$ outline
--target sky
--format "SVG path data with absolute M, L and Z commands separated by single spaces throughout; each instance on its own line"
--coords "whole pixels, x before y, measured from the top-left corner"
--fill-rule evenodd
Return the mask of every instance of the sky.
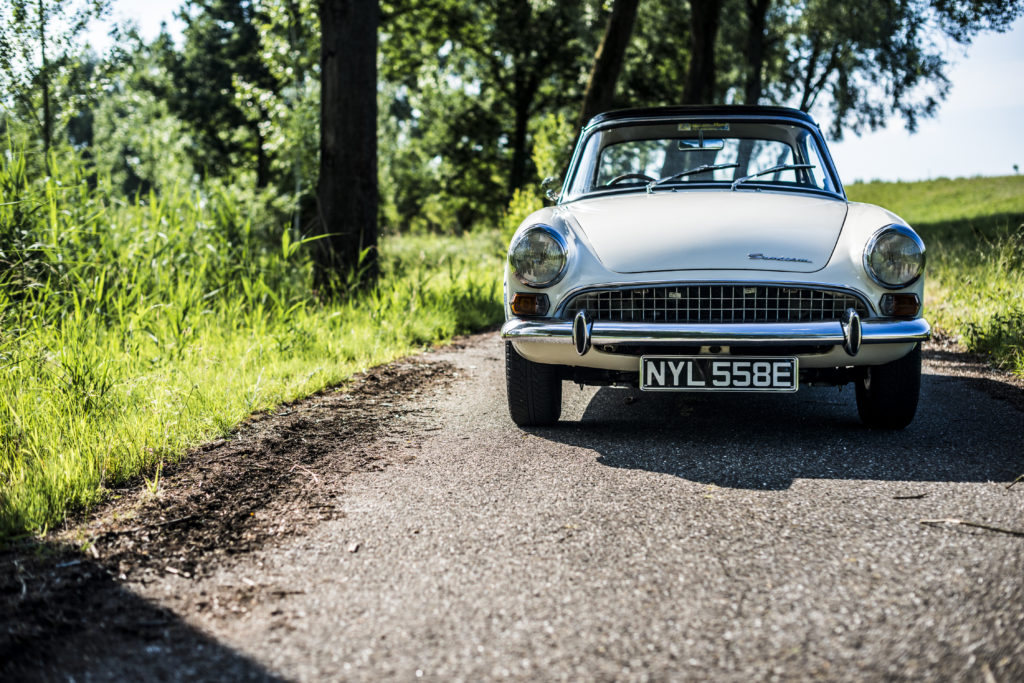
M 886 129 L 858 137 L 848 134 L 841 143 L 830 143 L 830 150 L 841 177 L 846 184 L 861 180 L 918 180 L 945 177 L 1013 175 L 1015 163 L 1024 171 L 1024 21 L 1023 17 L 1005 34 L 986 33 L 976 37 L 964 58 L 957 47 L 948 58 L 955 65 L 948 73 L 952 88 L 935 118 L 922 121 L 916 134 L 908 134 L 900 118 L 890 121 Z
M 1022 17 L 1004 34 L 987 33 L 976 37 L 965 56 L 959 46 L 952 47 L 947 59 L 955 65 L 948 72 L 953 87 L 935 118 L 921 121 L 915 135 L 906 131 L 900 118 L 893 119 L 883 130 L 856 136 L 849 133 L 843 141 L 830 144 L 832 155 L 844 183 L 871 180 L 918 180 L 946 177 L 1011 175 L 1015 163 L 1024 171 L 1024 21 Z M 180 24 L 172 17 L 181 0 L 113 0 L 111 20 L 132 19 L 138 23 L 143 36 L 149 40 L 157 35 L 162 21 L 167 21 L 173 34 L 180 32 Z M 97 25 L 92 36 L 94 45 L 102 45 L 105 30 Z M 826 131 L 829 122 L 824 112 L 815 112 Z
M 180 23 L 173 16 L 182 4 L 182 0 L 112 0 L 110 17 L 108 23 L 132 20 L 138 24 L 143 37 L 150 40 L 158 35 L 162 22 L 167 22 L 172 33 L 180 33 Z M 93 33 L 94 43 L 98 42 L 105 30 L 101 27 L 97 26 Z

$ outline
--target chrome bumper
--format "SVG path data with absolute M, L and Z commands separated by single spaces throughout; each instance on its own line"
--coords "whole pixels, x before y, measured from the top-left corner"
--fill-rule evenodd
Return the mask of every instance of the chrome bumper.
M 587 321 L 589 342 L 583 352 L 591 345 L 658 344 L 742 346 L 772 344 L 793 346 L 844 345 L 849 342 L 842 322 L 834 321 L 799 323 L 739 323 L 727 324 L 671 323 L 658 324 L 625 322 Z M 924 319 L 902 320 L 880 319 L 859 320 L 862 344 L 882 344 L 926 341 L 931 335 L 930 324 Z M 514 318 L 502 325 L 501 336 L 508 341 L 574 343 L 573 321 L 546 319 L 529 320 Z

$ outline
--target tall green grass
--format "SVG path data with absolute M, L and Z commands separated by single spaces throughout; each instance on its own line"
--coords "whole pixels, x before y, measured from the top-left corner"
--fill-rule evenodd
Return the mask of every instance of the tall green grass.
M 987 178 L 945 179 L 912 183 L 867 183 L 846 187 L 851 199 L 881 205 L 897 213 L 914 227 L 926 242 L 928 263 L 925 298 L 926 316 L 939 329 L 960 339 L 969 350 L 991 354 L 994 362 L 1024 377 L 1024 176 Z
M 23 157 L 10 152 L 0 159 L 0 538 L 41 530 L 102 499 L 106 491 L 184 453 L 190 446 L 229 431 L 249 414 L 339 383 L 356 372 L 500 319 L 500 259 L 494 234 L 478 233 L 460 239 L 431 236 L 389 237 L 382 242 L 380 285 L 339 302 L 321 302 L 310 289 L 311 267 L 304 243 L 285 228 L 253 224 L 252 212 L 225 193 L 186 189 L 125 202 L 73 161 L 50 159 L 48 177 L 31 179 Z

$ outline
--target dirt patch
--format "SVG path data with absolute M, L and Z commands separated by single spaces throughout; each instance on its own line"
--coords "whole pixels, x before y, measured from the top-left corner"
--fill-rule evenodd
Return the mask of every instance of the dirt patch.
M 336 515 L 334 501 L 343 479 L 352 472 L 379 470 L 396 459 L 410 459 L 415 448 L 416 419 L 405 419 L 423 410 L 409 407 L 410 400 L 428 387 L 449 381 L 455 372 L 450 364 L 412 358 L 372 370 L 360 376 L 344 391 L 320 394 L 248 420 L 231 439 L 208 443 L 164 472 L 156 495 L 143 486 L 105 509 L 88 524 L 66 533 L 65 541 L 83 537 L 92 542 L 104 564 L 124 575 L 149 569 L 191 577 L 206 571 L 220 559 L 262 547 L 268 539 L 294 534 L 324 518 Z
M 359 375 L 341 391 L 328 391 L 249 419 L 230 438 L 208 443 L 163 470 L 155 491 L 142 483 L 91 514 L 89 520 L 53 534 L 43 542 L 32 542 L 0 552 L 0 659 L 0 674 L 19 671 L 17 662 L 42 655 L 48 641 L 96 632 L 108 640 L 120 631 L 142 639 L 153 629 L 166 636 L 168 629 L 185 628 L 163 611 L 147 604 L 119 586 L 124 581 L 145 582 L 172 574 L 188 582 L 276 539 L 292 535 L 337 514 L 335 503 L 346 476 L 354 472 L 379 470 L 394 462 L 412 459 L 418 447 L 416 435 L 425 403 L 415 399 L 448 383 L 456 374 L 452 365 L 426 356 L 402 360 Z

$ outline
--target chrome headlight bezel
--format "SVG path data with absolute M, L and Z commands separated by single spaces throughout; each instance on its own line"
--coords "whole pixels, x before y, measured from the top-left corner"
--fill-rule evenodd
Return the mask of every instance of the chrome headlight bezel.
M 546 224 L 534 224 L 525 229 L 518 232 L 511 244 L 508 251 L 508 260 L 510 271 L 519 282 L 531 288 L 546 288 L 558 283 L 564 276 L 568 268 L 570 251 L 568 241 L 561 232 Z M 558 250 L 558 255 L 561 262 L 556 273 L 551 278 L 544 280 L 529 280 L 521 271 L 521 264 L 516 261 L 516 249 L 523 245 L 528 237 L 539 232 L 549 239 Z
M 868 241 L 864 249 L 862 259 L 864 270 L 874 282 L 884 288 L 893 290 L 905 288 L 917 282 L 923 275 L 926 263 L 925 252 L 925 245 L 919 236 L 909 227 L 898 224 L 890 224 L 876 231 Z M 882 239 L 893 234 L 906 238 L 916 246 L 920 259 L 916 273 L 910 278 L 902 282 L 894 282 L 886 280 L 876 271 L 871 262 L 871 258 Z

